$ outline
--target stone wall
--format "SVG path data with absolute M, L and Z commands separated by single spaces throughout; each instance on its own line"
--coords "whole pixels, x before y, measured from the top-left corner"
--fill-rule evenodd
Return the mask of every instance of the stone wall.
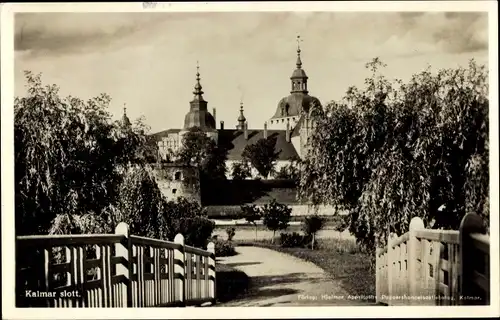
M 190 200 L 196 201 L 200 204 L 201 200 L 199 178 L 198 170 L 190 166 L 168 163 L 166 164 L 156 164 L 152 165 L 152 169 L 159 187 L 165 197 L 169 200 L 174 200 L 180 197 L 183 197 Z
M 291 213 L 292 217 L 302 217 L 315 214 L 316 213 L 321 216 L 333 216 L 337 213 L 340 215 L 344 215 L 347 213 L 343 211 L 337 211 L 331 206 L 321 206 L 316 210 L 312 206 L 297 204 L 288 206 L 291 207 L 292 211 Z M 240 206 L 236 205 L 231 206 L 205 206 L 209 218 L 218 219 L 236 219 L 240 217 L 241 211 Z M 264 204 L 257 204 L 256 207 L 262 207 Z

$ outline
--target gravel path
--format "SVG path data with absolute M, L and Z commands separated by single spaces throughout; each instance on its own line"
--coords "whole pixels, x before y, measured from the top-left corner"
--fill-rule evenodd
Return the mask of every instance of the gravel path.
M 375 305 L 363 300 L 357 300 L 355 296 L 350 296 L 341 288 L 338 280 L 329 279 L 324 270 L 311 263 L 286 254 L 263 248 L 253 247 L 237 247 L 238 256 L 218 258 L 218 263 L 223 263 L 245 272 L 250 278 L 250 286 L 249 293 L 241 299 L 221 304 L 222 307 L 261 306 L 348 306 Z

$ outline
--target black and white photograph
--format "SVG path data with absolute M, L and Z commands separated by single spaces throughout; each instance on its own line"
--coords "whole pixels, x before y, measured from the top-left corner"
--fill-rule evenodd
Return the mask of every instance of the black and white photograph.
M 13 265 L 2 272 L 4 297 L 9 296 L 8 319 L 60 318 L 67 313 L 60 308 L 80 308 L 75 317 L 148 317 L 149 312 L 195 312 L 190 316 L 251 317 L 251 306 L 261 314 L 314 317 L 317 307 L 330 307 L 322 314 L 337 317 L 336 307 L 348 307 L 345 315 L 371 316 L 389 315 L 393 307 L 418 306 L 435 316 L 452 309 L 459 314 L 500 316 L 498 282 L 498 91 L 497 56 L 497 4 L 491 1 L 459 1 L 454 4 L 397 2 L 381 4 L 382 10 L 373 3 L 328 1 L 320 3 L 178 3 L 148 2 L 105 4 L 2 4 L 2 260 Z M 103 312 L 85 313 L 93 308 L 102 308 Z

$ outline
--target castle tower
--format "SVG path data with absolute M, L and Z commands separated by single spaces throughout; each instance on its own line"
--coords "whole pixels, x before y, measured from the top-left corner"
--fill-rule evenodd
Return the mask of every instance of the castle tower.
M 291 82 L 291 88 L 290 95 L 281 99 L 278 103 L 275 114 L 273 116 L 269 121 L 270 129 L 279 130 L 286 130 L 287 121 L 290 123 L 290 129 L 293 130 L 303 115 L 308 113 L 311 105 L 321 105 L 319 99 L 309 95 L 308 86 L 308 77 L 305 71 L 302 67 L 303 66 L 301 58 L 300 35 L 297 38 L 297 54 L 295 68 L 290 78 Z
M 206 132 L 210 132 L 216 130 L 216 126 L 214 117 L 210 113 L 207 108 L 207 101 L 204 100 L 203 95 L 202 87 L 200 81 L 199 65 L 197 64 L 196 82 L 193 93 L 194 97 L 190 104 L 190 111 L 186 114 L 184 124 L 184 131 L 194 127 L 198 127 Z
M 302 68 L 302 63 L 300 53 L 301 55 L 300 42 L 300 35 L 297 38 L 297 53 L 296 68 L 293 72 L 291 78 L 291 83 L 292 87 L 291 89 L 291 93 L 301 93 L 308 94 L 307 86 L 307 82 L 308 78 L 305 72 Z
M 121 120 L 123 126 L 126 127 L 131 127 L 132 124 L 131 124 L 130 120 L 127 115 L 126 112 L 126 104 L 124 104 L 123 112 L 122 121 Z
M 243 106 L 243 102 L 240 102 L 240 114 L 237 120 L 238 120 L 238 123 L 236 127 L 237 130 L 243 130 L 245 126 L 246 119 L 244 115 Z

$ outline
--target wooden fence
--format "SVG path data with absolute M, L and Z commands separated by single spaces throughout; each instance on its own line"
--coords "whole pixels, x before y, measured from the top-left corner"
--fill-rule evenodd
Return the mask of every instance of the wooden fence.
M 377 251 L 376 258 L 376 292 L 377 302 L 393 306 L 398 305 L 488 305 L 490 297 L 490 286 L 489 237 L 484 229 L 482 220 L 477 214 L 467 214 L 462 221 L 459 231 L 450 231 L 425 229 L 423 221 L 419 218 L 412 218 L 410 225 L 410 231 L 401 236 L 388 238 L 388 247 Z
M 179 233 L 172 242 L 165 241 L 130 235 L 128 225 L 120 222 L 113 234 L 42 236 L 21 236 L 16 238 L 16 303 L 18 307 L 144 307 L 189 306 L 215 303 L 215 248 L 212 242 L 207 245 L 207 251 L 185 245 L 183 236 Z

